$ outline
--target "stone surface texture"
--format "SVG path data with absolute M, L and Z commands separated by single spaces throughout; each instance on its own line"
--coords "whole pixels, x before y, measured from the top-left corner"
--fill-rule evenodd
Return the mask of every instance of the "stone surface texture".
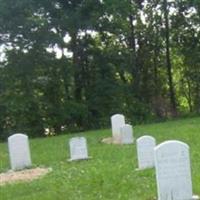
M 186 144 L 179 141 L 167 141 L 155 147 L 155 159 L 156 177 L 157 181 L 158 199 L 161 200 L 187 200 L 194 199 L 192 196 L 192 188 L 191 169 L 190 165 L 189 146 Z
M 122 128 L 125 124 L 125 119 L 124 115 L 118 114 L 116 114 L 111 117 L 112 133 L 112 137 L 113 137 L 115 141 L 121 141 L 121 126 Z
M 87 143 L 86 138 L 82 137 L 73 137 L 75 138 L 71 138 L 69 142 L 70 148 L 70 159 L 71 161 L 74 160 L 88 159 L 88 154 Z
M 125 125 L 121 127 L 121 140 L 122 144 L 132 144 L 134 142 L 133 133 L 133 129 L 131 125 L 127 124 L 125 124 Z
M 8 145 L 9 153 L 11 168 L 13 170 L 20 170 L 31 166 L 31 159 L 29 145 L 28 136 L 27 136 L 23 134 L 19 133 L 13 135 L 8 138 Z
M 146 135 L 147 136 L 143 136 L 137 139 L 136 143 L 137 149 L 138 165 L 139 169 L 143 169 L 150 168 L 154 167 L 154 149 L 156 145 L 156 142 L 154 138 Z

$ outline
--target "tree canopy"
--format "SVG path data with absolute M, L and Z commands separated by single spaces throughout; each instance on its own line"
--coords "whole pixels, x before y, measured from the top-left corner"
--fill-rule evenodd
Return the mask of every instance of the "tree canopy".
M 187 113 L 200 113 L 200 0 L 194 0 L 71 0 L 0 0 L 0 108 L 0 138 L 3 139 L 13 132 L 24 132 L 33 137 L 42 136 L 47 128 L 58 134 L 63 130 L 76 131 L 108 127 L 110 116 L 115 113 L 124 113 L 133 124 L 154 120 L 158 120 Z

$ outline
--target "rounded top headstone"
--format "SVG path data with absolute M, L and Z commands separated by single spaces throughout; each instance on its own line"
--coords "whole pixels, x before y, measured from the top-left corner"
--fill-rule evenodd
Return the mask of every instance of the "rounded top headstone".
M 111 116 L 112 120 L 114 118 L 124 118 L 124 115 L 122 114 L 115 114 Z
M 29 145 L 28 136 L 24 134 L 18 133 L 13 135 L 8 138 L 8 144 L 9 154 L 11 166 L 12 169 L 15 170 L 23 169 L 27 167 L 31 166 L 31 161 Z
M 18 138 L 22 139 L 21 138 L 27 139 L 29 137 L 27 135 L 20 133 L 16 133 L 8 137 L 9 142 L 10 141 L 14 139 Z
M 155 138 L 151 136 L 147 135 L 145 135 L 140 137 L 137 139 L 137 143 L 138 142 L 146 140 L 151 141 L 149 140 L 155 141 Z
M 184 147 L 185 149 L 189 149 L 189 147 L 186 143 L 176 140 L 168 140 L 170 141 L 166 141 L 160 144 L 155 147 L 155 151 L 159 151 L 161 149 L 167 148 L 169 150 L 173 148 L 174 147 L 176 147 L 177 149 L 178 146 L 183 148 Z

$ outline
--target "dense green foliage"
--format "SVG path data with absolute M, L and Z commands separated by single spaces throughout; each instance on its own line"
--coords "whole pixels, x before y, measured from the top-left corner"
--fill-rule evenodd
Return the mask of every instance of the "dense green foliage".
M 41 166 L 52 167 L 53 171 L 43 178 L 27 183 L 17 183 L 0 187 L 0 196 L 2 200 L 62 200 L 64 199 L 75 200 L 150 200 L 157 199 L 155 173 L 154 169 L 139 171 L 134 171 L 137 167 L 136 149 L 136 145 L 110 145 L 99 143 L 103 137 L 108 137 L 112 134 L 110 130 L 100 130 L 87 132 L 80 134 L 75 134 L 78 136 L 85 136 L 88 141 L 89 155 L 93 157 L 91 160 L 71 163 L 67 162 L 67 158 L 69 158 L 69 149 L 67 145 L 69 138 L 75 136 L 70 134 L 42 139 L 31 139 L 30 144 L 33 163 L 36 166 Z M 135 136 L 138 137 L 148 133 L 156 138 L 158 144 L 164 141 L 173 139 L 185 142 L 190 146 L 191 164 L 192 169 L 193 189 L 194 194 L 200 195 L 200 189 L 199 185 L 200 175 L 199 171 L 200 167 L 200 142 L 199 144 L 200 136 L 199 132 L 200 128 L 200 118 L 187 119 L 147 125 L 138 126 L 134 127 Z M 4 143 L 0 143 L 0 159 L 1 163 L 0 168 L 0 172 L 5 171 L 9 168 L 7 145 Z
M 6 138 L 12 132 L 24 132 L 31 136 L 42 136 L 46 127 L 58 134 L 62 128 L 66 130 L 85 130 L 106 127 L 109 123 L 109 117 L 116 112 L 125 114 L 128 119 L 137 122 L 143 122 L 151 120 L 164 118 L 190 112 L 200 113 L 200 0 L 194 0 L 107 0 L 50 0 L 0 0 L 0 48 L 2 52 L 0 67 L 0 138 Z

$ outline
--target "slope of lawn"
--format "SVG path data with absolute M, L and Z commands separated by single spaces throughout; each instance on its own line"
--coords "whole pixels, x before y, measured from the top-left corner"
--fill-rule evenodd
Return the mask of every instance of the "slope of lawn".
M 34 166 L 41 166 L 52 167 L 53 171 L 44 177 L 31 182 L 10 184 L 0 187 L 0 199 L 5 200 L 92 200 L 152 200 L 156 198 L 156 190 L 155 171 L 152 169 L 141 171 L 134 171 L 137 167 L 136 148 L 135 144 L 131 145 L 123 145 L 125 146 L 103 144 L 100 142 L 102 138 L 111 136 L 111 130 L 99 130 L 82 133 L 70 134 L 40 139 L 34 139 L 30 140 L 32 159 Z M 143 135 L 148 134 L 154 136 L 158 143 L 171 139 L 181 140 L 190 146 L 193 183 L 193 189 L 194 193 L 200 195 L 200 117 L 147 125 L 134 126 L 134 134 L 136 138 Z M 74 136 L 86 136 L 88 143 L 89 153 L 92 159 L 88 161 L 66 162 L 69 157 L 68 139 Z M 9 166 L 7 147 L 7 143 L 0 143 L 0 172 L 8 170 Z

